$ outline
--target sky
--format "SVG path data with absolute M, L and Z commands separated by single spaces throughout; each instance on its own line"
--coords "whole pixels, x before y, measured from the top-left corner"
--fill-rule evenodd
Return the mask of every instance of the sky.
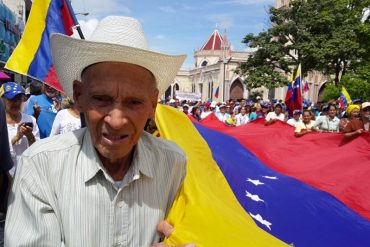
M 72 0 L 72 5 L 75 13 L 90 13 L 86 16 L 78 15 L 76 16 L 87 39 L 101 18 L 110 15 L 122 15 L 134 17 L 139 20 L 142 24 L 147 36 L 150 49 L 156 51 L 168 54 L 186 54 L 187 56 L 183 66 L 184 69 L 194 68 L 194 59 L 193 55 L 194 51 L 200 49 L 215 29 L 217 27 L 222 35 L 226 29 L 229 42 L 231 43 L 233 50 L 243 51 L 249 48 L 240 41 L 249 33 L 257 34 L 268 29 L 271 25 L 268 16 L 268 8 L 275 5 L 275 0 L 165 0 L 79 0 Z

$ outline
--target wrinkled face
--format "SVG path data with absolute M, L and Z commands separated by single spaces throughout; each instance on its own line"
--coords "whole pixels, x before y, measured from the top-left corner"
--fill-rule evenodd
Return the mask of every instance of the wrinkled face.
M 44 93 L 47 97 L 51 99 L 52 98 L 57 96 L 58 95 L 58 91 L 51 87 L 45 84 L 44 83 L 43 89 Z
M 74 97 L 76 104 L 80 111 L 84 113 L 87 126 L 90 132 L 93 143 L 100 156 L 112 162 L 116 162 L 129 156 L 134 147 L 137 143 L 148 119 L 153 118 L 157 102 L 158 92 L 155 85 L 155 78 L 149 71 L 142 67 L 135 65 L 125 63 L 113 62 L 103 62 L 89 66 L 83 73 L 82 78 L 82 82 L 74 81 Z
M 5 106 L 6 112 L 7 112 L 14 115 L 19 114 L 20 110 L 21 112 L 22 104 L 25 100 L 25 95 L 23 94 L 18 94 L 12 99 L 8 99 L 4 97 L 3 100 Z

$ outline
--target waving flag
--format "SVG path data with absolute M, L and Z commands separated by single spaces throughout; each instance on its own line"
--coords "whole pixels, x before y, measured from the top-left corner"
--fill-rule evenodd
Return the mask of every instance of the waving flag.
M 352 101 L 350 96 L 348 92 L 347 91 L 343 85 L 342 88 L 339 99 L 337 100 L 339 100 L 339 104 L 342 109 L 343 109 L 347 108 L 349 104 L 351 104 Z
M 214 98 L 216 98 L 216 100 L 219 96 L 219 89 L 220 85 L 218 85 L 216 89 L 214 94 Z
M 285 103 L 290 114 L 292 114 L 295 109 L 294 110 L 294 105 L 292 104 L 293 90 L 293 85 L 294 81 L 293 78 L 293 74 L 291 74 L 289 81 L 288 88 L 285 99 Z
M 302 102 L 301 83 L 302 79 L 301 72 L 301 65 L 299 65 L 297 70 L 296 75 L 294 79 L 293 90 L 293 95 L 291 100 L 293 105 L 294 109 L 302 109 Z
M 62 87 L 58 81 L 52 62 L 50 43 L 49 38 L 52 33 L 60 33 L 68 35 L 72 35 L 72 26 L 74 26 L 72 9 L 68 7 L 68 0 L 33 0 L 32 7 L 22 38 L 6 64 L 6 68 L 21 74 L 29 76 L 44 82 L 58 90 L 63 91 Z
M 244 126 L 231 128 L 218 121 L 212 114 L 199 123 L 191 123 L 187 118 L 175 110 L 159 106 L 156 117 L 157 124 L 162 136 L 178 143 L 186 153 L 189 161 L 187 175 L 182 188 L 167 219 L 175 226 L 175 234 L 168 239 L 167 243 L 176 244 L 195 242 L 199 246 L 281 246 L 281 242 L 266 242 L 280 239 L 286 243 L 304 247 L 337 246 L 367 246 L 370 242 L 370 182 L 367 177 L 370 171 L 368 164 L 370 157 L 370 135 L 366 134 L 348 143 L 343 143 L 341 134 L 323 133 L 308 135 L 302 138 L 294 138 L 293 128 L 281 122 L 267 127 L 263 125 L 263 121 L 254 121 Z M 250 221 L 252 219 L 265 234 L 261 234 Z M 229 187 L 235 196 L 230 195 Z M 311 157 L 321 157 L 316 160 Z

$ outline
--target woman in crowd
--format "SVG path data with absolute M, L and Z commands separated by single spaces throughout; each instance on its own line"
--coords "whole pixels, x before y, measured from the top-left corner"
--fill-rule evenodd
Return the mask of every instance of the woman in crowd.
M 243 105 L 240 109 L 239 115 L 238 113 L 235 118 L 236 118 L 236 126 L 238 126 L 243 125 L 248 123 L 249 119 L 249 115 L 250 107 L 244 106 Z
M 337 111 L 336 105 L 334 104 L 329 104 L 327 107 L 327 114 L 320 116 L 319 116 L 315 122 L 314 127 L 318 127 L 320 131 L 325 132 L 339 132 L 339 126 L 340 120 L 336 117 Z
M 40 138 L 39 131 L 36 121 L 36 119 L 32 116 L 22 113 L 22 105 L 25 100 L 25 92 L 22 86 L 14 82 L 7 82 L 2 85 L 0 89 L 0 95 L 4 103 L 6 112 L 6 118 L 9 141 L 9 145 L 14 167 L 9 171 L 13 177 L 15 173 L 17 168 L 17 162 L 22 153 L 31 145 L 38 139 Z
M 356 115 L 360 117 L 353 117 L 352 117 L 348 124 L 346 126 L 343 131 L 344 133 L 344 137 L 347 139 L 351 139 L 355 138 L 359 136 L 365 131 L 369 131 L 370 126 L 370 102 L 366 102 L 362 104 L 361 108 L 361 115 L 359 116 L 357 113 L 359 109 L 358 105 L 353 106 L 356 108 L 352 111 L 352 116 Z
M 80 112 L 79 111 L 76 107 L 74 103 L 70 98 L 66 97 L 62 102 L 62 106 L 64 109 L 59 111 L 56 116 L 53 123 L 51 131 L 50 136 L 52 136 L 69 132 L 81 128 Z
M 295 135 L 296 137 L 300 137 L 306 134 L 319 131 L 317 127 L 314 127 L 314 121 L 312 120 L 311 111 L 306 109 L 306 110 L 303 111 L 302 116 L 302 122 L 301 122 L 296 126 L 295 131 Z
M 200 114 L 200 108 L 198 106 L 194 106 L 191 111 L 191 116 L 198 121 L 202 120 L 201 119 Z
M 348 106 L 345 112 L 346 117 L 341 118 L 339 126 L 340 131 L 342 131 L 343 132 L 347 125 L 350 121 L 359 117 L 360 111 L 360 106 L 356 104 L 352 104 Z

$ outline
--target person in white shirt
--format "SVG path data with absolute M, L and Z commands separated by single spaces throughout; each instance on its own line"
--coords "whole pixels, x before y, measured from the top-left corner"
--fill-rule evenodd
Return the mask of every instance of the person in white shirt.
M 140 23 L 134 17 L 110 16 L 101 20 L 88 40 L 82 40 L 60 34 L 51 34 L 51 43 L 53 62 L 57 74 L 67 96 L 73 97 L 78 108 L 84 115 L 87 127 L 76 131 L 43 139 L 31 146 L 21 157 L 22 165 L 17 173 L 10 196 L 10 202 L 5 227 L 5 246 L 146 246 L 157 245 L 161 238 L 161 234 L 157 230 L 168 214 L 177 193 L 183 182 L 186 171 L 186 155 L 175 143 L 156 137 L 143 131 L 147 121 L 154 118 L 159 95 L 163 94 L 173 81 L 185 58 L 185 55 L 167 55 L 149 50 L 145 34 Z M 168 228 L 162 229 L 164 236 L 169 236 Z M 160 246 L 168 246 L 161 242 Z
M 282 113 L 282 105 L 280 103 L 276 103 L 274 107 L 274 111 L 273 112 L 269 112 L 265 118 L 265 125 L 269 125 L 274 123 L 278 120 L 283 121 L 285 121 L 285 115 L 286 114 Z
M 295 127 L 301 122 L 300 118 L 301 114 L 301 111 L 299 110 L 294 110 L 293 113 L 293 117 L 288 120 L 287 123 L 288 124 L 294 127 Z
M 230 114 L 229 113 L 228 114 L 226 110 L 226 106 L 225 104 L 221 104 L 219 108 L 219 112 L 216 112 L 216 116 L 220 121 L 225 122 L 230 118 Z
M 236 115 L 236 126 L 244 125 L 248 123 L 249 119 L 249 114 L 247 112 L 246 106 L 242 106 L 240 109 L 240 113 Z
M 80 111 L 77 108 L 73 101 L 68 97 L 67 97 L 63 100 L 62 105 L 64 109 L 59 111 L 56 116 L 53 123 L 51 131 L 50 136 L 52 136 L 69 132 L 82 128 L 81 127 Z
M 39 130 L 35 118 L 22 112 L 22 104 L 25 99 L 25 92 L 23 88 L 18 84 L 14 82 L 7 82 L 2 85 L 0 89 L 0 95 L 4 103 L 6 111 L 6 117 L 8 134 L 10 151 L 13 163 L 13 168 L 9 171 L 10 175 L 14 176 L 18 166 L 18 161 L 23 152 L 37 140 L 40 139 Z

